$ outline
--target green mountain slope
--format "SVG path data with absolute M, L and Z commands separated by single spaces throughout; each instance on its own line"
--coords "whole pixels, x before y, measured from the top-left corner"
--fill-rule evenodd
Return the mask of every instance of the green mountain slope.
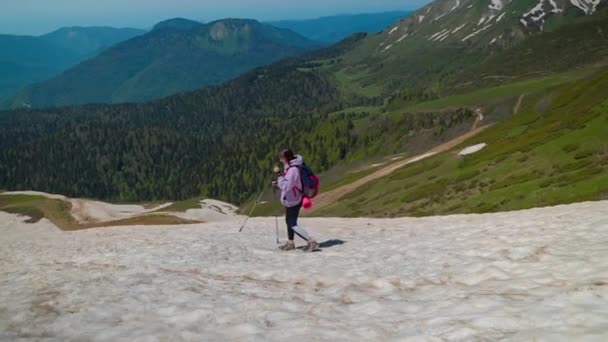
M 457 213 L 475 213 L 502 210 L 514 210 L 534 207 L 608 198 L 608 92 L 608 71 L 605 70 L 583 80 L 556 89 L 539 92 L 529 95 L 520 112 L 507 120 L 488 129 L 468 142 L 449 151 L 399 169 L 388 177 L 369 183 L 362 188 L 342 198 L 334 205 L 320 210 L 320 215 L 379 216 L 429 215 Z M 482 143 L 488 146 L 477 153 L 464 156 L 457 155 L 464 147 Z
M 50 80 L 26 88 L 14 97 L 10 106 L 17 107 L 24 103 L 37 107 L 73 104 L 119 102 L 133 101 L 139 102 L 222 82 L 260 65 L 264 65 L 283 58 L 300 54 L 316 46 L 314 43 L 290 31 L 279 29 L 251 20 L 228 19 L 206 24 L 180 19 L 175 19 L 158 24 L 151 32 L 115 46 Z
M 537 8 L 538 0 L 501 1 L 457 0 L 437 0 L 405 19 L 388 28 L 380 34 L 371 36 L 355 49 L 344 56 L 341 64 L 333 66 L 333 71 L 339 75 L 348 75 L 349 86 L 375 96 L 388 96 L 398 94 L 413 102 L 442 97 L 460 91 L 468 91 L 477 86 L 487 86 L 487 76 L 519 76 L 531 71 L 536 72 L 564 70 L 565 65 L 542 64 L 533 59 L 543 51 L 530 43 L 516 50 L 531 39 L 545 47 L 552 46 L 556 61 L 568 56 L 571 65 L 585 63 L 580 57 L 576 60 L 577 48 L 586 44 L 596 49 L 586 48 L 586 58 L 593 60 L 605 57 L 606 40 L 603 31 L 606 21 L 606 1 L 600 1 L 593 11 L 585 12 L 568 1 L 554 1 L 559 11 L 544 10 L 543 19 L 538 19 L 536 26 L 531 24 L 528 14 Z M 564 35 L 577 38 L 572 42 L 577 46 L 570 46 L 550 40 L 559 39 Z M 524 63 L 509 57 L 507 53 L 516 54 L 531 59 Z M 580 25 L 589 20 L 583 40 L 577 31 L 583 31 Z M 480 75 L 495 68 L 502 74 Z M 509 68 L 501 68 L 504 62 L 510 62 Z M 561 31 L 548 36 L 546 31 Z M 545 1 L 539 1 L 545 6 Z
M 348 37 L 356 33 L 375 33 L 383 30 L 390 25 L 407 16 L 413 12 L 409 11 L 393 11 L 389 12 L 349 15 L 343 15 L 323 17 L 317 19 L 301 20 L 287 20 L 268 22 L 274 26 L 288 29 L 312 40 L 325 43 L 335 43 Z

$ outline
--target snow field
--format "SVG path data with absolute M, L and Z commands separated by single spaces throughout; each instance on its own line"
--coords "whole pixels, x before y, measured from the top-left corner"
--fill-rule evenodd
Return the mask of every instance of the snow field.
M 0 212 L 0 340 L 13 340 L 19 337 L 106 341 L 123 340 L 243 340 L 254 341 L 277 340 L 429 340 L 434 338 L 454 340 L 605 340 L 608 336 L 608 202 L 592 202 L 565 206 L 506 213 L 422 218 L 379 219 L 350 219 L 328 218 L 305 219 L 301 222 L 322 242 L 332 239 L 320 253 L 284 252 L 276 251 L 274 218 L 252 218 L 242 234 L 237 232 L 240 220 L 173 227 L 134 227 L 108 228 L 62 233 L 45 220 L 29 226 L 16 216 Z M 280 219 L 281 236 L 285 230 Z

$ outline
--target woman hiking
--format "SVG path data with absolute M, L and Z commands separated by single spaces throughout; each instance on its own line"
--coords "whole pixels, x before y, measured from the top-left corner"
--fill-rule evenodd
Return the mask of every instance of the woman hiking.
M 283 149 L 279 156 L 280 160 L 284 166 L 284 173 L 281 174 L 281 170 L 278 166 L 273 170 L 278 176 L 277 181 L 273 181 L 273 185 L 281 190 L 281 202 L 286 208 L 286 220 L 288 235 L 288 239 L 287 243 L 279 247 L 283 251 L 295 250 L 294 238 L 296 234 L 309 243 L 303 251 L 312 252 L 318 248 L 318 243 L 309 234 L 306 230 L 297 224 L 299 213 L 302 206 L 303 199 L 302 188 L 303 187 L 299 168 L 303 163 L 303 158 L 299 155 L 295 155 L 293 151 L 289 149 Z

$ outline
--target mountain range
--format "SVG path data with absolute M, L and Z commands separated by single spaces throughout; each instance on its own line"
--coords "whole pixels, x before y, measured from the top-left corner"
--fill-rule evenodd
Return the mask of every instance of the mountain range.
M 242 203 L 268 184 L 270 166 L 276 162 L 276 151 L 287 144 L 302 152 L 314 169 L 326 174 L 340 165 L 399 153 L 407 155 L 439 144 L 481 123 L 493 123 L 477 138 L 493 144 L 486 152 L 459 160 L 449 151 L 419 167 L 403 169 L 397 178 L 366 185 L 357 201 L 340 200 L 349 206 L 326 212 L 333 215 L 345 212 L 355 216 L 367 210 L 356 203 L 374 202 L 366 214 L 388 212 L 392 215 L 471 211 L 491 211 L 519 204 L 562 203 L 576 199 L 594 199 L 605 195 L 606 160 L 604 151 L 606 144 L 605 117 L 608 96 L 605 92 L 608 20 L 606 1 L 468 0 L 438 0 L 376 34 L 356 34 L 332 46 L 258 68 L 226 83 L 141 104 L 92 105 L 36 110 L 0 112 L 0 187 L 10 189 L 33 189 L 69 195 L 127 201 L 184 198 L 206 196 Z M 462 206 L 439 199 L 442 189 L 449 189 L 449 196 L 466 191 Z M 339 177 L 344 181 L 366 175 L 367 170 Z M 449 174 L 425 173 L 442 165 L 439 170 L 452 170 Z M 551 164 L 550 160 L 557 150 L 561 159 Z M 423 207 L 437 199 L 439 206 Z M 536 192 L 525 192 L 532 184 Z M 473 179 L 485 173 L 488 178 Z
M 140 102 L 223 82 L 253 68 L 308 51 L 320 45 L 288 30 L 278 28 L 252 20 L 228 19 L 205 24 L 184 19 L 172 19 L 158 24 L 149 32 L 116 45 L 51 79 L 24 88 L 9 100 L 8 107 L 18 107 L 24 105 L 39 107 L 94 103 L 129 102 Z
M 70 27 L 61 29 L 42 36 L 30 36 L 0 35 L 0 72 L 3 76 L 0 80 L 0 96 L 11 94 L 21 87 L 27 84 L 44 80 L 53 76 L 85 59 L 92 57 L 106 48 L 144 33 L 144 30 L 130 29 L 119 29 L 107 27 Z
M 355 33 L 375 33 L 383 30 L 397 21 L 408 16 L 412 11 L 392 11 L 387 12 L 363 14 L 345 15 L 328 16 L 315 19 L 301 20 L 285 20 L 268 22 L 274 26 L 289 29 L 312 40 L 329 44 L 336 43 Z

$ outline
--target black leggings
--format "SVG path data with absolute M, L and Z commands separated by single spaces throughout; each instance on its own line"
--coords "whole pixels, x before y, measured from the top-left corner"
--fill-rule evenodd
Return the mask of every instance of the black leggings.
M 302 203 L 299 204 L 293 207 L 287 207 L 286 210 L 286 221 L 288 233 L 288 238 L 290 241 L 295 239 L 294 238 L 296 233 L 293 228 L 293 227 L 297 225 L 297 222 L 300 210 L 302 206 Z M 307 239 L 299 234 L 298 234 L 302 239 L 306 240 Z

